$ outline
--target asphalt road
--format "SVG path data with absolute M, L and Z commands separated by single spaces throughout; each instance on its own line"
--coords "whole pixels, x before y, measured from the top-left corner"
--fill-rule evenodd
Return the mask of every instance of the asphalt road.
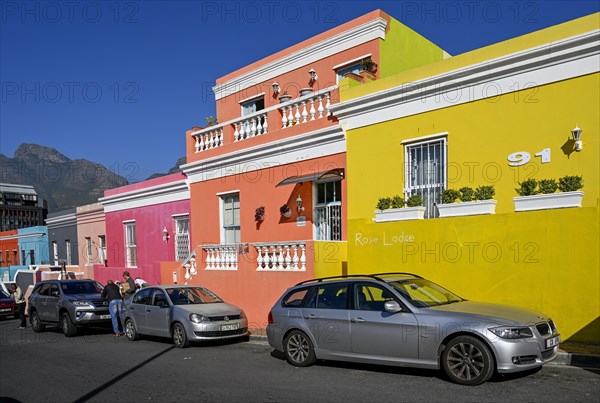
M 440 401 L 483 402 L 487 401 L 520 402 L 574 402 L 595 401 L 600 394 L 600 372 L 571 367 L 548 365 L 536 372 L 518 376 L 496 376 L 486 384 L 476 387 L 466 387 L 450 383 L 440 372 L 379 366 L 326 362 L 307 368 L 296 368 L 286 363 L 282 356 L 264 343 L 251 341 L 195 345 L 186 349 L 176 349 L 168 339 L 145 339 L 131 343 L 124 337 L 113 337 L 109 328 L 88 330 L 78 337 L 67 339 L 56 328 L 37 335 L 29 328 L 17 331 L 17 320 L 0 320 L 0 402 L 118 402 L 279 401 L 343 402 Z

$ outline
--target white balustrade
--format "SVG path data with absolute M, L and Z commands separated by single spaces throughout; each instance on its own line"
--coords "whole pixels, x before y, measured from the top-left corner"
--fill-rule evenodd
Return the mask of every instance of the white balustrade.
M 286 128 L 318 119 L 331 115 L 331 96 L 330 92 L 320 92 L 313 94 L 307 95 L 287 102 L 279 108 L 281 112 L 282 118 L 281 117 L 282 128 Z
M 207 129 L 200 132 L 193 134 L 195 141 L 195 151 L 199 152 L 214 148 L 223 146 L 223 135 L 224 137 L 223 126 L 219 127 Z
M 238 261 L 237 246 L 235 245 L 221 244 L 219 245 L 203 245 L 202 247 L 206 254 L 205 265 L 206 263 L 205 270 L 238 270 Z
M 258 115 L 254 114 L 237 120 L 232 122 L 234 133 L 234 140 L 235 142 L 268 133 L 267 113 L 263 113 Z
M 257 271 L 306 271 L 306 243 L 303 241 L 293 241 L 291 242 L 265 243 L 257 243 L 253 244 L 257 251 Z

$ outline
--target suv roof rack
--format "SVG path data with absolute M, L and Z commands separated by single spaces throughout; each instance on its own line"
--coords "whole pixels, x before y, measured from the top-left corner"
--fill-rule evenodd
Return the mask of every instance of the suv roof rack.
M 386 281 L 380 277 L 386 275 L 402 275 L 413 276 L 419 278 L 423 277 L 416 275 L 412 273 L 396 272 L 392 272 L 390 273 L 366 274 L 347 275 L 333 276 L 320 278 L 316 278 L 300 282 L 295 285 L 296 286 L 312 282 L 321 282 L 325 280 L 341 279 L 352 278 L 368 278 L 376 280 L 382 282 Z

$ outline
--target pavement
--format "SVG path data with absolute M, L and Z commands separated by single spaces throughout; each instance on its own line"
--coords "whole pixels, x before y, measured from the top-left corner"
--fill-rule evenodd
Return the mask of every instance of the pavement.
M 559 351 L 555 360 L 550 363 L 552 365 L 565 365 L 584 368 L 595 369 L 600 369 L 600 344 L 567 341 L 560 344 Z M 265 329 L 250 329 L 251 331 L 250 340 L 260 343 L 268 344 Z

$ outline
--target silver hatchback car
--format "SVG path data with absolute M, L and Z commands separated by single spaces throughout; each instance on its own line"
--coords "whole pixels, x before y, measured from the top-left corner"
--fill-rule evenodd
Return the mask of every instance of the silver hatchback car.
M 248 335 L 248 324 L 247 319 L 242 309 L 225 302 L 212 292 L 204 287 L 183 285 L 163 285 L 143 288 L 134 294 L 124 305 L 122 317 L 127 338 L 132 341 L 138 339 L 140 335 L 171 337 L 176 347 L 187 347 L 191 341 L 212 340 L 234 338 Z
M 359 275 L 327 278 L 305 281 L 287 290 L 275 304 L 269 314 L 267 332 L 269 344 L 274 348 L 285 353 L 288 362 L 296 366 L 307 366 L 323 359 L 435 369 L 443 368 L 449 378 L 458 384 L 477 385 L 488 380 L 494 372 L 505 373 L 523 371 L 539 367 L 556 357 L 560 337 L 552 320 L 545 315 L 524 309 L 493 304 L 468 301 L 430 281 L 411 273 L 387 273 L 375 275 Z

